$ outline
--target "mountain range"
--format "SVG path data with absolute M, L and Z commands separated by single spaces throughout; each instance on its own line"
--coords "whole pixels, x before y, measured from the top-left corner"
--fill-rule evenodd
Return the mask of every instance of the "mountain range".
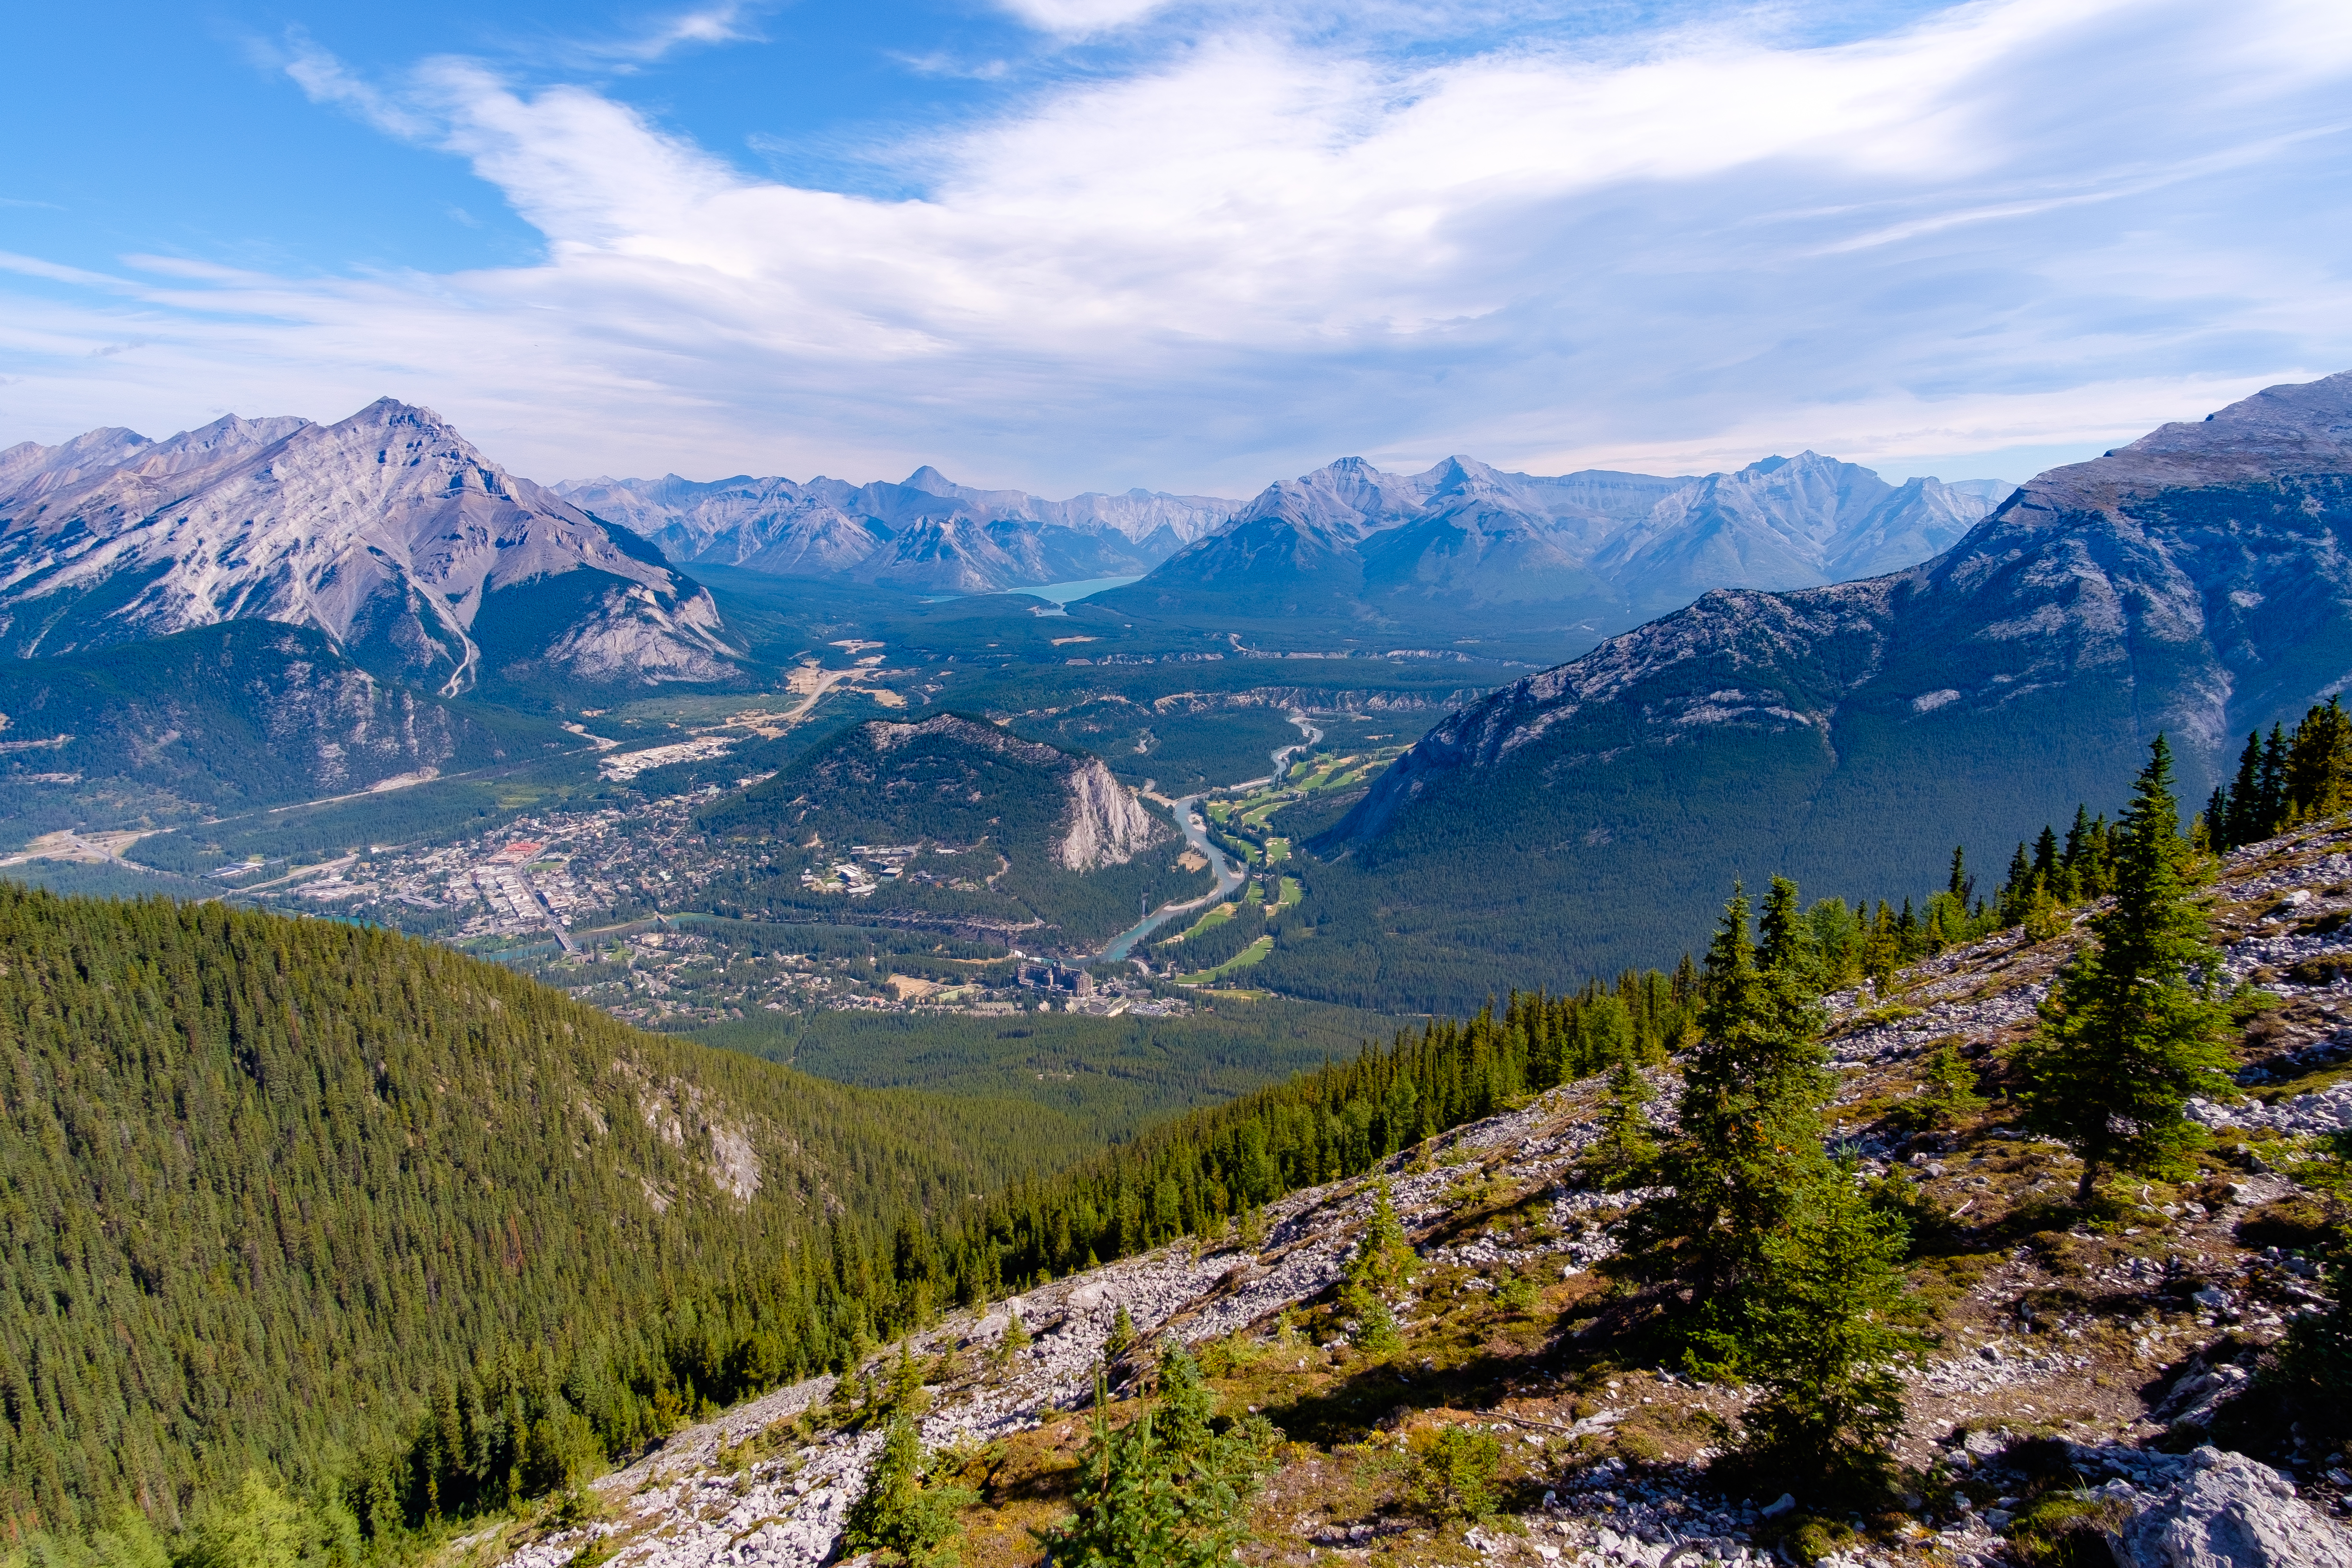
M 1402 623 L 1455 615 L 1564 614 L 1622 626 L 1717 586 L 1800 587 L 1909 564 L 1951 544 L 2010 489 L 1999 480 L 1885 482 L 1874 471 L 1811 453 L 1766 458 L 1736 473 L 1670 477 L 1590 469 L 1555 478 L 1508 472 L 1458 456 L 1415 475 L 1388 474 L 1354 457 L 1270 487 L 1251 502 L 1139 490 L 1060 500 L 957 485 L 927 465 L 898 484 L 740 477 L 710 482 L 601 479 L 558 483 L 556 493 L 650 540 L 677 562 L 968 595 L 1125 574 L 1145 580 L 1098 596 L 1110 608 L 1162 618 L 1320 616 Z
M 1266 976 L 1309 993 L 1344 991 L 1385 963 L 1374 988 L 1443 1006 L 1475 992 L 1497 952 L 1538 955 L 1560 980 L 1670 955 L 1740 879 L 1789 873 L 1814 893 L 1895 898 L 1942 884 L 1956 838 L 1990 872 L 2011 843 L 2074 811 L 2117 803 L 2159 731 L 2172 738 L 2183 800 L 2201 800 L 2247 730 L 2297 717 L 2352 679 L 2352 573 L 2337 542 L 2352 526 L 2352 372 L 2307 384 L 2273 387 L 2196 422 L 2168 425 L 2100 458 L 2042 474 L 1935 559 L 1870 579 L 1779 593 L 1725 589 L 1469 705 L 1432 730 L 1316 841 L 1334 898 L 1315 937 L 1269 957 Z
M 2002 482 L 1916 479 L 1892 486 L 1871 470 L 1807 451 L 1795 458 L 1769 457 L 1736 472 L 1675 478 L 1591 469 L 1551 478 L 1499 470 L 1465 457 L 1451 458 L 1417 475 L 1387 474 L 1355 458 L 1270 487 L 1220 530 L 1177 552 L 1140 582 L 1098 597 L 1121 612 L 1177 618 L 1236 615 L 1266 620 L 1310 617 L 1368 626 L 1472 627 L 1529 623 L 1618 630 L 1718 587 L 1798 588 L 1912 563 L 1953 543 L 2009 491 Z
M 0 647 L 21 658 L 85 651 L 241 618 L 314 626 L 370 671 L 457 694 L 490 681 L 553 679 L 599 685 L 719 680 L 736 672 L 712 598 L 627 530 L 609 528 L 560 496 L 495 465 L 431 411 L 385 398 L 331 426 L 293 417 L 226 418 L 160 441 L 109 427 L 50 447 L 25 442 L 0 452 Z
M 1065 500 L 957 485 L 926 464 L 901 483 L 851 484 L 821 477 L 805 482 L 745 476 L 698 483 L 670 475 L 657 480 L 599 479 L 556 484 L 555 492 L 651 540 L 671 559 L 688 564 L 718 564 L 788 576 L 843 577 L 852 581 L 958 594 L 990 593 L 1018 586 L 1140 574 L 1233 516 L 1239 501 L 1132 489 L 1121 495 L 1089 493 Z
M 0 664 L 0 815 L 27 836 L 94 821 L 163 823 L 373 789 L 387 783 L 524 761 L 581 743 L 547 721 L 526 718 L 498 707 L 440 699 L 369 673 L 317 628 L 247 619 L 211 626 L 139 644 Z

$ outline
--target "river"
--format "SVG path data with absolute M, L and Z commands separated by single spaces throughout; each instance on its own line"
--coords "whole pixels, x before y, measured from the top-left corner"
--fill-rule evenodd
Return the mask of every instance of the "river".
M 1242 886 L 1244 876 L 1226 853 L 1209 837 L 1199 794 L 1171 802 L 1174 818 L 1191 847 L 1205 856 L 1216 871 L 1217 882 L 1213 892 L 1187 901 L 1163 905 L 1115 939 L 1099 956 L 1100 960 L 1116 962 L 1128 957 L 1136 942 L 1176 918 L 1226 900 Z M 1290 718 L 1307 737 L 1303 742 L 1280 749 L 1272 753 L 1274 771 L 1268 779 L 1245 781 L 1235 789 L 1260 783 L 1280 783 L 1293 756 L 1320 742 L 1323 732 L 1297 713 Z

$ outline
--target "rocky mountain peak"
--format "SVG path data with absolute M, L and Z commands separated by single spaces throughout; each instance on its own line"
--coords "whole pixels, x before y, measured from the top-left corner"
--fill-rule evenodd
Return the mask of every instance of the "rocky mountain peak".
M 2018 504 L 2035 507 L 2105 509 L 2166 489 L 2262 483 L 2279 474 L 2317 475 L 2352 473 L 2352 371 L 2309 383 L 2269 387 L 2197 421 L 2168 423 L 2101 458 L 2048 471 L 2021 489 Z
M 387 396 L 330 426 L 296 418 L 226 419 L 160 443 L 139 443 L 112 468 L 81 468 L 74 483 L 24 486 L 0 500 L 0 633 L 21 657 L 96 647 L 236 619 L 261 618 L 318 627 L 378 673 L 425 679 L 453 693 L 481 679 L 485 633 L 502 658 L 554 659 L 598 679 L 713 679 L 731 672 L 714 604 L 644 546 L 616 540 L 601 522 L 561 497 L 503 470 L 432 410 Z M 608 587 L 567 584 L 555 641 L 526 649 L 511 647 L 500 624 L 480 626 L 486 605 L 508 594 L 546 599 L 548 584 L 584 568 Z
M 1436 726 L 1381 778 L 1320 847 L 1383 865 L 1397 902 L 1437 898 L 1465 857 L 1495 868 L 1497 883 L 1579 890 L 1550 935 L 1592 973 L 1659 959 L 1666 934 L 1702 925 L 1732 879 L 1777 870 L 1832 889 L 1935 886 L 1958 839 L 1978 856 L 2123 795 L 2158 731 L 2170 736 L 2184 806 L 2200 804 L 2249 730 L 2294 720 L 2343 685 L 2352 662 L 2352 579 L 2337 542 L 2352 524 L 2352 458 L 2343 434 L 2352 375 L 2305 387 L 2273 389 L 2209 421 L 2168 426 L 2113 457 L 2042 475 L 1938 555 L 1897 572 L 1824 587 L 1713 591 L 1565 663 L 1496 691 Z M 1670 531 L 1634 564 L 1662 574 L 1684 563 L 1755 572 L 1811 545 L 1742 483 L 1673 499 L 1704 526 Z M 1870 478 L 1884 492 L 1831 541 L 1852 558 L 1916 550 L 1936 508 L 1956 530 L 1985 500 L 1922 479 L 1902 514 L 1889 510 L 1903 492 Z M 1762 479 L 1798 479 L 1796 459 Z

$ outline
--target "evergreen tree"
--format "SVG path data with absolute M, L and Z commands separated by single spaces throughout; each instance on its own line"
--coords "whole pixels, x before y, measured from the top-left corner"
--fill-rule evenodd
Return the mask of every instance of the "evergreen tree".
M 1671 1192 L 1643 1204 L 1629 1220 L 1625 1272 L 1686 1292 L 1698 1310 L 1688 1328 L 1735 1319 L 1763 1273 L 1760 1242 L 1792 1213 L 1805 1184 L 1823 1164 L 1820 1109 L 1830 1098 L 1825 1056 L 1818 1039 L 1822 1016 L 1797 979 L 1784 969 L 1759 970 L 1748 935 L 1748 900 L 1736 889 L 1706 957 L 1697 1044 L 1685 1061 L 1678 1125 L 1657 1158 L 1658 1178 Z
M 1654 1097 L 1654 1091 L 1633 1062 L 1622 1060 L 1610 1076 L 1608 1106 L 1603 1113 L 1603 1132 L 1593 1147 L 1592 1167 L 1603 1190 L 1616 1191 L 1635 1184 L 1657 1152 L 1644 1108 Z
M 2053 885 L 2060 870 L 2060 845 L 2053 829 L 2046 823 L 2035 843 L 2032 863 L 2033 872 L 2043 879 L 2045 886 Z
M 1385 1292 L 1396 1289 L 1408 1275 L 1414 1255 L 1394 1209 L 1388 1183 L 1384 1179 L 1376 1185 L 1374 1206 L 1356 1251 L 1348 1264 L 1339 1296 L 1341 1310 L 1355 1320 L 1354 1343 L 1372 1355 L 1385 1355 L 1400 1348 L 1402 1342 L 1394 1314 L 1385 1300 Z
M 2263 828 L 2260 837 L 2266 837 L 2278 833 L 2284 826 L 2289 805 L 2287 782 L 2289 742 L 2284 724 L 2274 723 L 2264 748 L 2262 766 L 2260 796 Z
M 1947 889 L 1953 900 L 1964 909 L 1971 902 L 1974 890 L 1974 879 L 1967 874 L 1963 846 L 1956 845 L 1953 850 Z
M 2259 731 L 2250 731 L 2241 755 L 2235 778 L 2228 787 L 2225 818 L 2216 837 L 2217 847 L 2236 848 L 2267 837 L 2268 823 L 2263 816 L 2262 777 L 2263 750 Z
M 1784 876 L 1772 877 L 1759 922 L 1760 943 L 1756 961 L 1762 969 L 1781 971 L 1803 984 L 1816 979 L 1817 960 L 1801 913 L 1797 885 Z
M 2289 742 L 2283 772 L 2287 820 L 2298 822 L 2332 815 L 2346 807 L 2348 788 L 2352 788 L 2352 717 L 2342 709 L 2339 696 L 2331 696 L 2326 704 L 2311 707 Z
M 1920 1339 L 1889 1321 L 1906 1297 L 1901 1269 L 1908 1237 L 1902 1220 L 1869 1204 L 1850 1164 L 1814 1171 L 1784 1222 L 1762 1238 L 1760 1286 L 1748 1296 L 1725 1359 L 1761 1393 L 1744 1415 L 1747 1457 L 1767 1470 L 1848 1495 L 1882 1489 L 1893 1469 L 1892 1445 L 1903 1427 L 1906 1386 L 1894 1363 L 1919 1350 Z
M 2208 912 L 2197 898 L 2204 867 L 2179 833 L 2168 744 L 2159 735 L 2120 823 L 2114 851 L 2115 906 L 2094 923 L 2095 943 L 2070 963 L 2042 1008 L 2042 1026 L 2017 1050 L 2017 1063 L 2026 1084 L 2029 1125 L 2068 1144 L 2084 1163 L 2076 1202 L 2087 1204 L 2106 1170 L 2151 1173 L 2168 1168 L 2200 1142 L 2201 1131 L 2182 1113 L 2189 1097 L 2227 1090 L 2226 1006 L 2215 991 L 2221 958 L 2210 942 Z
M 946 1568 L 959 1559 L 953 1542 L 961 1531 L 957 1513 L 979 1500 L 978 1493 L 959 1487 L 922 1485 L 920 1442 L 911 1414 L 902 1411 L 893 1416 L 864 1490 L 846 1516 L 843 1544 L 853 1552 L 873 1552 L 878 1563 L 915 1568 Z
M 2021 840 L 2013 855 L 2001 889 L 2000 918 L 2004 928 L 2023 924 L 2030 905 L 2034 875 L 2025 844 Z
M 1037 1534 L 1058 1568 L 1207 1568 L 1227 1562 L 1245 1532 L 1244 1504 L 1267 1467 L 1276 1433 L 1259 1416 L 1220 1434 L 1213 1429 L 1215 1400 L 1191 1355 L 1172 1345 L 1160 1357 L 1159 1397 L 1136 1422 L 1118 1431 L 1108 1425 L 1107 1389 L 1097 1380 L 1093 1436 L 1082 1464 L 1074 1517 Z
M 1956 1044 L 1948 1039 L 1927 1061 L 1919 1093 L 1903 1108 L 1905 1122 L 1916 1128 L 1948 1130 L 1982 1110 L 1987 1103 L 1975 1089 L 1975 1077 L 1960 1057 Z

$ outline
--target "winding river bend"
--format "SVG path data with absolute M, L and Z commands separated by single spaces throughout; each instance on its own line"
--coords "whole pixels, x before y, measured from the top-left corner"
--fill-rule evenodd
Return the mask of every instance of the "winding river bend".
M 1215 869 L 1217 880 L 1214 891 L 1193 900 L 1163 905 L 1115 939 L 1098 956 L 1099 960 L 1118 961 L 1127 958 L 1137 942 L 1179 916 L 1199 910 L 1228 899 L 1244 883 L 1244 873 L 1209 837 L 1200 795 L 1192 795 L 1171 802 L 1172 816 L 1190 847 L 1205 857 Z M 1227 787 L 1239 789 L 1264 784 L 1280 784 L 1294 756 L 1307 752 L 1323 738 L 1323 731 L 1308 722 L 1303 714 L 1292 713 L 1289 721 L 1301 730 L 1305 741 L 1271 752 L 1272 774 Z
M 1136 942 L 1177 917 L 1224 900 L 1242 886 L 1243 875 L 1228 855 L 1208 837 L 1199 794 L 1172 802 L 1173 816 L 1189 845 L 1210 861 L 1217 876 L 1216 887 L 1211 893 L 1187 901 L 1165 904 L 1114 940 L 1099 955 L 1103 960 L 1116 961 L 1127 958 Z

